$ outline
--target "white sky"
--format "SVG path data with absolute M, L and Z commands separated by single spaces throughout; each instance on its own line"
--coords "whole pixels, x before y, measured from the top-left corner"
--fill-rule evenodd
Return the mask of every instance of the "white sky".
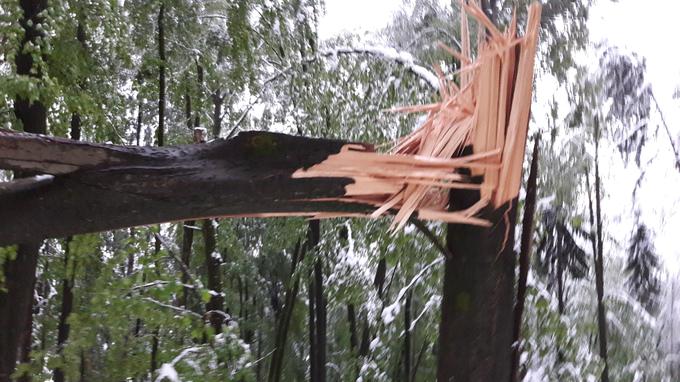
M 647 59 L 647 80 L 651 85 L 673 136 L 677 138 L 680 134 L 680 99 L 673 100 L 672 96 L 674 91 L 680 84 L 680 52 L 676 47 L 680 45 L 675 41 L 677 34 L 677 16 L 680 11 L 680 2 L 673 0 L 625 0 L 614 2 L 600 0 L 596 7 L 592 10 L 589 24 L 592 41 L 606 40 L 611 44 L 639 53 Z M 658 155 L 647 169 L 647 174 L 639 194 L 643 220 L 656 232 L 655 244 L 669 271 L 676 274 L 680 269 L 680 249 L 677 243 L 680 232 L 680 174 L 673 166 L 673 156 L 667 134 L 661 125 L 658 136 L 650 142 L 647 151 L 647 158 Z M 624 173 L 619 169 L 610 174 L 610 179 L 621 179 L 616 183 L 629 187 L 620 193 L 610 186 L 608 194 L 613 205 L 610 211 L 618 209 L 626 213 L 624 206 L 630 205 L 632 186 L 637 176 L 637 171 L 630 169 Z M 654 111 L 652 129 L 660 122 L 659 114 Z
M 680 0 L 621 0 L 617 2 L 599 0 L 591 10 L 589 25 L 592 42 L 607 40 L 609 44 L 636 52 L 647 59 L 647 76 L 673 135 L 676 139 L 680 134 L 680 100 L 672 100 L 673 91 L 680 85 L 680 50 L 677 41 L 677 16 L 680 12 Z M 650 140 L 643 156 L 643 163 L 653 158 L 638 196 L 643 221 L 656 232 L 655 245 L 669 271 L 673 273 L 680 271 L 680 248 L 677 244 L 677 239 L 680 234 L 680 172 L 673 168 L 673 157 L 666 133 L 661 126 L 658 136 Z M 328 38 L 344 32 L 352 32 L 362 35 L 378 30 L 387 25 L 393 15 L 402 5 L 402 0 L 326 0 L 326 15 L 322 18 L 319 28 L 320 38 Z M 603 207 L 614 239 L 625 245 L 632 226 L 632 190 L 639 173 L 636 168 L 624 169 L 613 151 L 603 153 L 605 163 L 611 163 L 611 168 L 602 170 L 604 174 L 604 189 L 607 195 Z M 660 121 L 658 115 L 654 110 L 652 132 Z M 590 52 L 593 62 L 597 61 L 596 53 Z M 558 84 L 544 84 L 549 87 Z

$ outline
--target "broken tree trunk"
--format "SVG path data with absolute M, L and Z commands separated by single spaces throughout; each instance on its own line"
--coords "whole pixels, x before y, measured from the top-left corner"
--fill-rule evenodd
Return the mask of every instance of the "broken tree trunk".
M 0 168 L 49 174 L 54 176 L 40 176 L 0 184 L 0 221 L 13 221 L 0 231 L 0 245 L 30 242 L 41 239 L 165 222 L 221 216 L 251 215 L 265 213 L 270 216 L 292 212 L 355 211 L 370 211 L 374 208 L 365 204 L 315 200 L 342 197 L 353 179 L 322 177 L 295 179 L 292 175 L 297 169 L 310 167 L 339 152 L 346 143 L 338 140 L 316 139 L 261 132 L 246 132 L 228 140 L 217 140 L 207 144 L 170 147 L 129 147 L 76 142 L 65 139 L 0 130 Z
M 437 381 L 507 381 L 510 377 L 514 289 L 514 231 L 516 199 L 494 211 L 486 207 L 481 215 L 492 221 L 493 227 L 480 227 L 458 224 L 448 224 L 447 245 L 452 257 L 446 259 L 442 298 L 437 377 Z M 478 192 L 456 190 L 452 200 L 466 202 L 470 205 L 480 198 Z

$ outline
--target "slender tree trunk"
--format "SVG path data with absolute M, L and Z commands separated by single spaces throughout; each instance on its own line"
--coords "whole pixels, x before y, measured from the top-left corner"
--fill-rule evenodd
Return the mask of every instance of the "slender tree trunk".
M 150 359 L 150 376 L 152 380 L 156 370 L 158 369 L 158 364 L 157 358 L 158 360 L 159 338 L 159 330 L 157 327 L 152 334 L 152 345 Z
M 27 336 L 31 337 L 31 329 L 27 328 L 32 316 L 32 307 L 36 268 L 41 243 L 36 238 L 24 242 L 18 246 L 16 258 L 5 262 L 2 268 L 5 276 L 4 290 L 0 290 L 0 382 L 8 382 L 11 375 L 14 371 L 20 347 L 24 342 Z M 23 13 L 20 23 L 24 33 L 16 58 L 16 73 L 23 76 L 40 77 L 39 71 L 31 73 L 34 64 L 32 53 L 23 48 L 28 45 L 40 46 L 37 40 L 44 34 L 35 26 L 43 24 L 44 11 L 47 7 L 47 0 L 21 0 L 19 4 Z M 24 131 L 39 134 L 46 134 L 46 106 L 39 100 L 30 100 L 20 97 L 14 100 L 14 113 L 23 126 Z M 15 173 L 15 178 L 34 175 L 29 173 Z
M 417 373 L 423 357 L 428 347 L 428 343 L 427 341 L 423 341 L 422 345 L 419 352 L 410 377 L 412 381 L 416 381 L 416 376 L 418 375 Z
M 215 334 L 222 333 L 222 326 L 225 320 L 224 313 L 224 299 L 222 295 L 222 286 L 220 270 L 221 262 L 220 256 L 216 251 L 215 225 L 211 219 L 207 219 L 202 222 L 202 229 L 204 241 L 204 251 L 207 273 L 207 287 L 211 292 L 210 300 L 206 304 L 206 317 L 213 329 Z
M 411 314 L 412 292 L 410 289 L 406 296 L 405 304 L 404 309 L 404 344 L 403 353 L 404 375 L 403 377 L 406 382 L 410 382 L 411 380 L 412 361 L 411 348 L 412 347 L 411 340 Z
M 222 108 L 224 100 L 224 97 L 219 90 L 218 90 L 213 93 L 212 97 L 213 103 L 213 138 L 219 138 L 221 132 L 222 118 Z
M 194 127 L 200 127 L 200 114 L 201 110 L 200 106 L 203 98 L 203 80 L 204 76 L 203 72 L 203 68 L 197 59 L 196 63 L 197 75 L 198 84 L 197 99 L 197 103 L 200 107 L 196 107 L 194 112 L 195 114 Z
M 315 305 L 316 313 L 316 321 L 317 355 L 317 376 L 316 381 L 323 382 L 326 380 L 326 372 L 325 368 L 326 362 L 327 340 L 327 301 L 324 294 L 323 277 L 322 264 L 320 259 L 317 259 L 314 266 L 315 288 L 314 287 L 316 301 Z
M 368 323 L 368 319 L 365 317 L 363 322 L 362 335 L 361 343 L 359 349 L 359 356 L 365 357 L 368 355 L 370 346 L 370 328 Z
M 140 146 L 140 141 L 142 125 L 143 117 L 143 102 L 141 97 L 138 93 L 137 109 L 138 107 L 137 114 L 135 134 L 135 140 L 136 146 Z M 141 88 L 143 82 L 142 77 L 142 73 L 138 74 L 138 79 L 139 87 Z
M 354 304 L 349 303 L 351 304 L 347 304 L 348 320 L 349 324 L 350 336 L 350 348 L 352 353 L 356 352 L 358 345 L 358 340 L 356 320 L 356 316 Z
M 197 223 L 193 220 L 183 221 L 183 232 L 181 252 L 181 260 L 184 265 L 182 272 L 181 279 L 182 284 L 187 284 L 189 281 L 189 275 L 187 271 L 189 268 L 193 242 L 194 230 L 193 226 Z M 179 303 L 179 306 L 187 306 L 187 300 L 189 292 L 189 287 L 184 287 Z
M 299 288 L 299 275 L 296 271 L 299 264 L 303 261 L 309 242 L 310 233 L 308 229 L 308 238 L 306 243 L 301 246 L 299 240 L 293 253 L 291 268 L 291 273 L 288 286 L 290 285 L 286 291 L 284 306 L 281 314 L 278 320 L 273 353 L 269 371 L 268 382 L 280 382 L 283 365 L 283 359 L 285 352 L 290 325 Z
M 161 2 L 157 20 L 158 36 L 159 75 L 159 87 L 158 110 L 158 116 L 159 118 L 157 132 L 157 146 L 164 146 L 164 121 L 166 102 L 166 66 L 165 47 L 164 24 L 165 3 Z
M 310 353 L 309 351 L 310 367 L 310 382 L 316 382 L 318 373 L 318 364 L 317 366 L 318 359 L 317 355 L 318 341 L 316 333 L 315 300 L 315 279 L 311 276 L 310 279 L 308 289 L 308 325 L 309 345 Z
M 315 358 L 316 374 L 311 380 L 315 382 L 325 382 L 326 378 L 326 372 L 325 367 L 326 363 L 327 331 L 327 302 L 324 292 L 322 261 L 317 249 L 314 249 L 316 258 L 314 265 L 313 275 L 314 279 L 313 284 L 314 300 L 314 322 L 315 326 L 314 330 L 316 346 Z M 309 225 L 312 237 L 312 246 L 309 248 L 314 248 L 318 245 L 320 234 L 320 225 L 318 220 L 310 220 Z
M 63 355 L 63 349 L 68 339 L 70 330 L 70 326 L 67 321 L 73 309 L 73 290 L 75 275 L 75 259 L 71 258 L 70 253 L 70 244 L 73 238 L 69 237 L 65 240 L 64 261 L 64 276 L 62 280 L 62 304 L 59 319 L 58 327 L 57 350 L 59 355 Z M 65 379 L 64 370 L 60 367 L 55 368 L 53 376 L 54 382 L 64 382 Z
M 527 279 L 532 247 L 533 225 L 536 201 L 537 187 L 539 138 L 536 135 L 532 156 L 532 160 L 526 190 L 526 195 L 520 243 L 519 268 L 517 295 L 514 308 L 513 321 L 513 341 L 511 373 L 511 377 L 510 382 L 517 382 L 519 379 L 519 364 L 521 352 L 521 348 L 520 344 L 521 338 L 522 318 L 525 302 L 527 283 Z
M 596 118 L 595 123 L 595 196 L 597 232 L 597 254 L 595 258 L 596 288 L 597 291 L 599 344 L 600 356 L 605 364 L 601 379 L 602 382 L 609 382 L 609 377 L 607 347 L 607 334 L 606 317 L 604 301 L 603 262 L 603 249 L 602 228 L 601 205 L 601 183 L 599 171 L 599 138 L 600 134 L 599 127 L 599 122 Z
M 310 380 L 313 382 L 325 382 L 326 349 L 326 300 L 323 293 L 323 275 L 321 259 L 320 260 L 317 247 L 320 236 L 320 225 L 318 220 L 310 220 L 309 225 L 309 230 L 308 249 L 312 251 L 316 257 L 309 285 L 309 322 L 310 358 Z

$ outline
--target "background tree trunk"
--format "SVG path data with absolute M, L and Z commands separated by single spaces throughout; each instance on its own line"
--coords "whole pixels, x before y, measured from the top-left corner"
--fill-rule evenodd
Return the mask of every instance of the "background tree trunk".
M 162 0 L 160 7 L 157 20 L 158 44 L 159 70 L 159 86 L 158 109 L 158 116 L 159 118 L 157 132 L 157 146 L 164 146 L 164 125 L 166 102 L 166 68 L 165 45 L 164 20 L 165 8 L 165 4 Z
M 222 286 L 220 268 L 222 262 L 220 256 L 216 251 L 215 225 L 211 219 L 207 219 L 202 222 L 202 229 L 204 241 L 204 252 L 207 274 L 207 288 L 211 291 L 210 300 L 205 304 L 206 316 L 216 335 L 222 332 L 222 326 L 225 322 L 224 309 L 224 298 L 222 295 Z
M 595 266 L 598 313 L 599 348 L 600 356 L 604 363 L 604 367 L 601 378 L 602 382 L 609 382 L 609 377 L 607 347 L 607 337 L 606 310 L 604 302 L 603 260 L 602 218 L 601 215 L 601 182 L 599 172 L 599 144 L 600 132 L 598 119 L 596 119 L 594 124 L 595 155 L 595 193 L 597 228 L 596 234 L 597 236 L 597 253 L 595 257 Z
M 75 259 L 71 258 L 70 245 L 73 238 L 69 237 L 65 240 L 64 259 L 64 276 L 62 282 L 62 302 L 58 326 L 57 349 L 58 354 L 63 355 L 63 349 L 68 339 L 70 330 L 70 326 L 67 321 L 73 309 L 73 299 L 74 297 L 73 290 L 75 275 Z M 65 378 L 64 371 L 61 367 L 56 367 L 53 374 L 54 382 L 64 382 Z
M 519 379 L 519 364 L 521 352 L 520 343 L 521 339 L 522 317 L 525 303 L 527 280 L 533 240 L 532 239 L 534 226 L 533 222 L 535 210 L 537 189 L 538 161 L 539 138 L 536 135 L 532 156 L 532 160 L 526 190 L 526 195 L 522 225 L 521 242 L 520 246 L 517 297 L 515 303 L 513 319 L 513 342 L 511 372 L 511 377 L 510 382 L 517 382 Z

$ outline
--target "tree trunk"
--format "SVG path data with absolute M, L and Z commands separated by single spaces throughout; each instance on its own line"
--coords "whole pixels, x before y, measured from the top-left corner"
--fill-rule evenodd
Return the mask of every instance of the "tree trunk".
M 219 90 L 213 93 L 212 97 L 214 110 L 213 111 L 213 136 L 215 139 L 219 138 L 221 132 L 222 116 L 222 107 L 224 100 L 224 94 L 223 96 Z
M 62 303 L 58 325 L 57 351 L 59 355 L 63 355 L 63 349 L 68 339 L 70 330 L 70 326 L 67 321 L 73 309 L 73 290 L 75 275 L 75 259 L 70 258 L 70 244 L 73 238 L 69 237 L 65 240 L 64 259 L 64 276 L 62 280 Z M 54 382 L 64 382 L 65 378 L 64 371 L 60 366 L 54 369 Z
M 181 260 L 184 266 L 182 270 L 181 280 L 182 284 L 188 284 L 190 277 L 187 270 L 189 270 L 192 247 L 193 244 L 194 226 L 197 223 L 193 220 L 183 221 L 183 233 L 181 251 Z M 183 289 L 182 295 L 178 303 L 179 306 L 187 307 L 187 300 L 189 292 L 189 288 L 185 286 Z
M 216 335 L 222 332 L 222 326 L 225 322 L 224 303 L 224 299 L 222 295 L 222 286 L 220 269 L 221 263 L 221 257 L 216 251 L 216 246 L 215 227 L 212 220 L 208 219 L 202 222 L 202 229 L 204 241 L 204 251 L 207 273 L 207 287 L 211 292 L 210 300 L 205 304 L 206 316 Z
M 494 211 L 486 208 L 481 215 L 493 223 L 492 228 L 485 228 L 454 224 L 448 224 L 447 245 L 453 256 L 445 261 L 441 322 L 439 332 L 439 347 L 437 377 L 439 381 L 477 381 L 481 382 L 506 381 L 510 379 L 512 339 L 512 318 L 514 291 L 514 231 L 516 199 Z M 466 208 L 479 199 L 479 193 L 472 191 L 452 191 L 455 195 L 449 200 L 464 202 L 455 208 Z
M 404 308 L 404 336 L 403 359 L 404 371 L 403 380 L 406 382 L 410 382 L 412 366 L 411 346 L 411 312 L 412 292 L 410 289 L 406 296 Z
M 318 373 L 317 341 L 316 329 L 315 304 L 315 285 L 314 278 L 310 277 L 308 292 L 308 327 L 309 345 L 310 375 L 310 382 L 316 382 Z
M 370 329 L 367 318 L 364 318 L 362 332 L 362 337 L 361 344 L 359 350 L 359 355 L 365 358 L 368 354 L 370 349 Z
M 323 275 L 321 259 L 317 248 L 320 237 L 320 224 L 318 220 L 310 220 L 308 234 L 308 250 L 314 251 L 315 259 L 312 274 L 310 274 L 309 293 L 309 322 L 310 358 L 310 380 L 313 382 L 324 382 L 326 377 L 325 369 L 326 359 L 326 301 L 323 290 Z
M 218 140 L 204 144 L 160 148 L 152 147 L 128 147 L 87 143 L 0 130 L 0 168 L 54 174 L 54 178 L 47 177 L 0 185 L 0 221 L 13 221 L 11 225 L 0 230 L 0 245 L 34 241 L 39 238 L 56 237 L 172 221 L 219 216 L 264 213 L 343 211 L 373 211 L 374 207 L 357 203 L 344 203 L 319 200 L 344 196 L 346 185 L 352 183 L 352 178 L 293 178 L 292 174 L 299 169 L 312 166 L 339 152 L 345 142 L 336 140 L 316 139 L 261 132 L 246 132 L 228 140 Z
M 310 239 L 310 247 L 314 252 L 316 258 L 314 263 L 312 287 L 314 303 L 314 309 L 309 312 L 313 314 L 314 332 L 314 340 L 316 347 L 315 352 L 311 353 L 315 358 L 314 363 L 316 367 L 311 380 L 314 382 L 324 382 L 326 379 L 326 373 L 325 369 L 326 361 L 327 331 L 327 301 L 324 295 L 324 291 L 322 261 L 317 247 L 319 242 L 320 234 L 320 224 L 319 220 L 311 220 L 309 223 Z
M 296 272 L 298 266 L 304 259 L 307 247 L 311 244 L 309 242 L 310 232 L 308 229 L 308 241 L 301 248 L 299 240 L 296 246 L 292 256 L 291 271 L 288 287 L 285 294 L 285 300 L 283 310 L 278 320 L 273 353 L 269 371 L 268 382 L 280 382 L 283 366 L 283 359 L 287 342 L 288 334 L 296 300 L 299 289 L 299 276 Z
M 351 304 L 347 304 L 348 320 L 349 324 L 350 336 L 350 349 L 353 354 L 356 352 L 358 345 L 358 340 L 356 320 L 356 316 L 354 304 L 349 303 Z
M 326 378 L 326 371 L 327 333 L 327 300 L 324 294 L 323 275 L 321 259 L 317 258 L 314 267 L 314 275 L 315 309 L 316 336 L 317 342 L 316 357 L 317 375 L 314 381 L 321 382 L 325 382 Z M 318 220 L 313 221 L 318 223 Z
M 517 297 L 515 302 L 513 318 L 513 340 L 511 372 L 511 377 L 510 382 L 517 382 L 519 379 L 519 364 L 521 352 L 520 342 L 521 338 L 522 318 L 525 302 L 527 283 L 527 279 L 533 241 L 532 239 L 534 226 L 533 223 L 536 201 L 537 187 L 539 138 L 536 136 L 533 149 L 531 166 L 527 184 L 520 247 Z
M 15 368 L 18 355 L 19 346 L 24 343 L 24 338 L 31 335 L 31 331 L 26 328 L 32 314 L 33 291 L 35 284 L 35 275 L 40 245 L 39 237 L 32 236 L 30 227 L 26 227 L 25 236 L 29 236 L 29 240 L 25 240 L 17 249 L 17 255 L 15 259 L 6 261 L 2 267 L 5 277 L 4 289 L 0 291 L 0 382 L 8 382 Z M 40 77 L 41 73 L 31 73 L 34 64 L 32 53 L 24 48 L 28 45 L 40 46 L 36 41 L 44 34 L 35 26 L 43 24 L 44 11 L 47 7 L 47 0 L 21 0 L 19 4 L 23 14 L 19 24 L 25 32 L 16 57 L 16 74 L 25 76 Z M 14 100 L 14 111 L 18 121 L 22 123 L 25 132 L 40 134 L 46 134 L 46 106 L 39 100 L 32 100 L 20 97 Z M 29 173 L 15 173 L 15 178 L 33 175 Z M 23 213 L 30 219 L 28 212 Z M 0 221 L 7 222 L 12 221 L 0 219 Z M 0 210 L 6 208 L 0 205 Z
M 164 146 L 164 120 L 166 103 L 166 99 L 165 95 L 166 91 L 166 66 L 165 47 L 164 24 L 164 20 L 165 6 L 164 2 L 161 2 L 157 20 L 158 36 L 159 71 L 159 86 L 158 109 L 158 117 L 159 117 L 157 133 L 157 146 Z
M 159 338 L 159 330 L 157 327 L 152 334 L 152 345 L 150 357 L 150 376 L 152 380 L 156 370 L 158 369 L 158 360 Z
M 602 228 L 601 205 L 601 183 L 599 171 L 599 122 L 596 118 L 595 123 L 595 164 L 595 194 L 597 233 L 597 253 L 595 257 L 595 266 L 598 316 L 599 346 L 600 356 L 605 364 L 601 379 L 602 382 L 609 382 L 607 347 L 607 334 L 606 317 L 604 301 L 603 264 L 603 249 Z
M 138 107 L 137 114 L 135 133 L 135 142 L 136 146 L 140 146 L 141 131 L 142 127 L 143 115 L 143 104 L 140 93 L 138 94 L 137 109 Z M 141 88 L 143 81 L 141 72 L 137 75 L 138 81 L 138 86 Z

